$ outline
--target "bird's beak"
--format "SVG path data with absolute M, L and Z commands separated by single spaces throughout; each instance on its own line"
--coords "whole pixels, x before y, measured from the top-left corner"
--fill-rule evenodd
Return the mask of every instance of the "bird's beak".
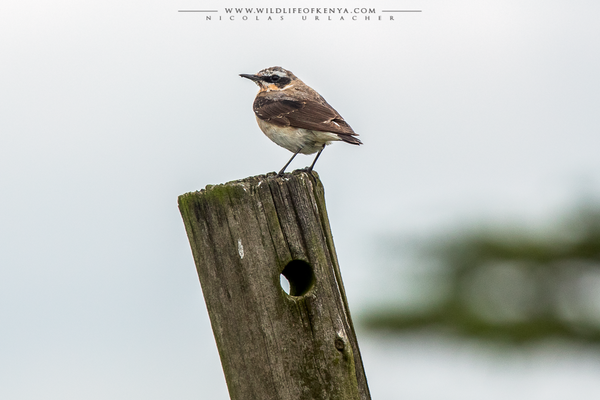
M 240 74 L 240 76 L 251 80 L 255 82 L 261 80 L 261 77 L 256 75 L 248 74 Z

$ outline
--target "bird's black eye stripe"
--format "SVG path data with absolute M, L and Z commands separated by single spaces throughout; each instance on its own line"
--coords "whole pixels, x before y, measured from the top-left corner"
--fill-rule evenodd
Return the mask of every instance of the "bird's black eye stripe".
M 274 83 L 281 87 L 285 86 L 286 85 L 291 82 L 291 79 L 287 77 L 283 76 L 284 77 L 277 75 L 269 75 L 271 76 L 266 76 L 262 78 L 262 80 L 268 83 Z

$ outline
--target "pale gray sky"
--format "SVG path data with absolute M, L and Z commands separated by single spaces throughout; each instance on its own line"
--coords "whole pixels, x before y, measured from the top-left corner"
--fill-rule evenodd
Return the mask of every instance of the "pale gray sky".
M 378 291 L 384 269 L 375 258 L 377 239 L 388 234 L 423 235 L 476 220 L 520 220 L 534 225 L 572 205 L 583 192 L 600 194 L 600 4 L 596 1 L 426 1 L 329 3 L 333 7 L 373 7 L 381 9 L 421 9 L 422 13 L 395 13 L 393 21 L 302 21 L 299 16 L 286 15 L 284 21 L 227 20 L 221 3 L 125 0 L 96 2 L 4 0 L 0 14 L 0 389 L 1 399 L 158 399 L 227 398 L 219 361 L 176 200 L 177 195 L 213 184 L 278 170 L 291 154 L 267 140 L 257 127 L 251 107 L 257 86 L 237 76 L 277 64 L 292 71 L 326 98 L 362 137 L 364 147 L 336 143 L 326 149 L 316 167 L 326 188 L 329 214 L 351 306 L 358 311 Z M 205 21 L 205 13 L 177 13 L 177 9 L 216 8 L 224 20 Z M 372 385 L 373 398 L 394 399 L 394 389 Z M 276 7 L 316 7 L 316 1 L 278 1 Z M 312 158 L 298 156 L 290 169 L 307 166 Z M 377 355 L 362 355 L 376 369 Z M 243 6 L 275 6 L 263 0 Z M 417 394 L 424 382 L 410 380 Z

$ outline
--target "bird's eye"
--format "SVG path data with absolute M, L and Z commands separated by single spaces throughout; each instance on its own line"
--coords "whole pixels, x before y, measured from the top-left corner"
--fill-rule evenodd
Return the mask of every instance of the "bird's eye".
M 279 81 L 280 77 L 278 75 L 275 75 L 271 76 L 271 81 L 274 83 L 278 81 Z

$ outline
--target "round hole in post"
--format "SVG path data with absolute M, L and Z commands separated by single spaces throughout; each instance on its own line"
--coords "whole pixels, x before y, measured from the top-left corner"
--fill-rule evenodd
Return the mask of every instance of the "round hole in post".
M 292 260 L 286 265 L 281 274 L 280 280 L 282 288 L 285 292 L 291 296 L 303 296 L 311 289 L 314 283 L 315 279 L 311 265 L 302 260 Z M 283 281 L 287 279 L 287 283 Z

